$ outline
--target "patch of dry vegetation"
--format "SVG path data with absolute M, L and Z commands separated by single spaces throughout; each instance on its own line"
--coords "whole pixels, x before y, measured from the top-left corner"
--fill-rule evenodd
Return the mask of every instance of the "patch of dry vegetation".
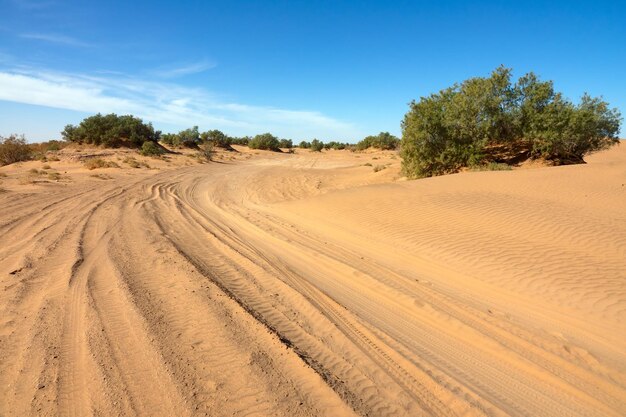
M 84 162 L 84 167 L 90 170 L 92 170 L 100 168 L 119 168 L 120 166 L 116 163 L 112 161 L 107 161 L 100 158 L 94 158 L 88 160 Z

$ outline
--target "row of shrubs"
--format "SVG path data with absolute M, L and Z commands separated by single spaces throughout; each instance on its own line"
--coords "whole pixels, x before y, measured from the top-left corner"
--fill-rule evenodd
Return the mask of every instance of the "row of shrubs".
M 620 128 L 621 116 L 617 109 L 610 109 L 607 103 L 600 98 L 593 98 L 585 93 L 578 104 L 574 104 L 555 91 L 552 81 L 542 81 L 533 73 L 526 74 L 514 83 L 511 80 L 511 70 L 500 66 L 488 77 L 472 78 L 412 103 L 402 123 L 401 151 L 403 171 L 408 177 L 425 177 L 455 172 L 464 167 L 484 166 L 493 163 L 513 164 L 529 158 L 541 158 L 556 164 L 581 163 L 587 153 L 606 148 L 618 143 L 617 134 Z
M 46 152 L 51 151 L 57 151 L 68 145 L 66 142 L 54 140 L 40 143 L 28 143 L 23 135 L 18 135 L 14 134 L 7 137 L 0 136 L 0 166 L 22 161 L 37 159 L 46 160 Z

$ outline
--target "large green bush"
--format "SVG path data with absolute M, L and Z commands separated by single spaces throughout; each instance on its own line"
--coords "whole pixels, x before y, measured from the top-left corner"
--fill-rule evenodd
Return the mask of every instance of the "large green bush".
M 160 132 L 154 130 L 150 123 L 146 124 L 140 119 L 130 115 L 119 116 L 115 114 L 103 115 L 99 114 L 86 118 L 77 126 L 71 125 L 67 125 L 61 133 L 65 140 L 73 142 L 100 145 L 107 147 L 112 147 L 127 146 L 138 147 L 147 141 L 158 141 Z
M 5 138 L 0 135 L 0 166 L 31 159 L 33 151 L 23 136 L 11 135 Z
M 487 78 L 475 77 L 412 103 L 402 123 L 402 152 L 404 173 L 411 177 L 424 177 L 455 172 L 464 167 L 494 162 L 510 162 L 523 157 L 544 158 L 557 164 L 582 162 L 585 154 L 617 144 L 621 118 L 617 109 L 609 109 L 608 104 L 599 98 L 592 98 L 585 94 L 577 106 L 554 91 L 552 81 L 542 82 L 532 73 L 523 76 L 513 85 L 511 81 L 511 70 L 500 66 Z
M 396 149 L 399 143 L 399 139 L 388 132 L 381 132 L 377 135 L 373 136 L 368 136 L 356 144 L 356 150 L 363 150 L 367 149 L 371 147 L 383 150 L 391 150 Z
M 269 133 L 266 133 L 257 135 L 248 142 L 249 148 L 254 149 L 269 150 L 276 151 L 280 151 L 280 143 L 278 138 Z

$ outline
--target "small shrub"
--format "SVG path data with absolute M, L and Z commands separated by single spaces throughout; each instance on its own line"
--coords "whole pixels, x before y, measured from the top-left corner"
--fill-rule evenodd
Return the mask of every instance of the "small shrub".
M 0 172 L 0 178 L 5 177 L 9 176 L 5 173 L 3 172 L 2 172 Z
M 385 165 L 376 165 L 373 169 L 374 172 L 378 172 L 387 168 L 386 167 Z
M 265 133 L 263 134 L 257 135 L 248 142 L 248 146 L 252 149 L 256 149 L 276 151 L 280 151 L 280 142 L 276 137 L 269 133 Z
M 61 179 L 61 174 L 57 172 L 49 172 L 47 176 L 49 180 L 52 180 L 57 181 Z
M 203 142 L 207 143 L 207 142 L 211 143 L 212 147 L 218 147 L 223 148 L 227 150 L 234 150 L 231 145 L 231 138 L 219 130 L 215 129 L 216 130 L 210 130 L 206 132 L 203 132 L 200 136 Z
M 4 138 L 0 136 L 0 165 L 5 165 L 28 160 L 32 158 L 32 150 L 25 140 L 24 136 L 11 135 L 8 137 Z
M 363 166 L 366 166 L 371 167 L 372 165 L 372 164 L 368 162 L 368 163 L 363 164 Z
M 47 169 L 51 169 L 51 166 L 48 164 L 44 164 L 42 167 L 42 169 L 47 170 Z
M 279 143 L 279 147 L 282 148 L 290 149 L 293 148 L 293 141 L 290 139 L 280 139 Z
M 48 157 L 48 160 L 53 162 L 57 162 L 61 160 L 56 156 L 50 156 L 52 157 Z
M 145 156 L 147 156 L 158 157 L 162 155 L 166 152 L 165 149 L 155 142 L 149 141 L 147 141 L 143 143 L 141 150 L 141 154 Z
M 510 165 L 503 163 L 490 162 L 490 163 L 483 165 L 477 165 L 472 167 L 472 170 L 477 171 L 495 171 L 512 170 L 512 167 Z
M 141 168 L 141 163 L 138 161 L 133 157 L 126 157 L 122 162 L 127 164 L 132 168 Z
M 211 161 L 213 157 L 215 152 L 214 150 L 214 146 L 212 142 L 206 142 L 201 148 L 201 152 L 203 156 L 207 161 Z
M 110 176 L 105 174 L 90 174 L 90 177 L 93 177 L 98 179 L 105 180 L 111 179 L 114 178 Z
M 90 159 L 85 162 L 84 165 L 86 169 L 92 170 L 100 168 L 119 168 L 118 164 L 112 161 L 106 161 L 102 159 L 98 158 L 93 158 L 95 159 Z
M 29 170 L 29 173 L 35 175 L 39 175 L 40 173 L 38 169 L 34 168 L 33 168 Z
M 321 141 L 317 139 L 313 139 L 311 142 L 310 149 L 312 152 L 321 152 L 324 147 L 324 143 Z

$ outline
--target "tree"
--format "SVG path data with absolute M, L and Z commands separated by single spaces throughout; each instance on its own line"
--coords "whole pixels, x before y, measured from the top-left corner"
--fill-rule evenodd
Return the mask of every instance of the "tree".
M 524 155 L 528 157 L 543 158 L 558 163 L 582 162 L 584 154 L 616 144 L 621 118 L 619 112 L 601 99 L 584 95 L 577 106 L 554 91 L 552 82 L 543 82 L 533 73 L 526 74 L 513 85 L 511 81 L 511 70 L 501 66 L 487 78 L 475 77 L 409 104 L 410 108 L 402 123 L 402 143 L 403 171 L 409 177 L 420 177 L 445 174 L 457 171 L 463 167 L 493 162 L 507 162 Z
M 270 150 L 275 151 L 280 151 L 280 142 L 276 137 L 269 133 L 266 133 L 257 135 L 248 142 L 248 146 L 252 149 Z
M 160 135 L 160 131 L 155 131 L 150 123 L 146 124 L 140 119 L 130 115 L 119 116 L 115 114 L 102 115 L 99 113 L 93 116 L 85 118 L 78 126 L 67 125 L 61 133 L 65 140 L 73 142 L 100 145 L 107 147 L 117 147 L 122 146 L 139 147 L 146 141 L 157 141 Z
M 301 141 L 298 147 L 302 149 L 309 149 L 311 147 L 311 143 L 306 141 Z
M 324 147 L 324 143 L 321 141 L 317 139 L 314 139 L 311 141 L 310 150 L 316 152 L 321 152 Z
M 363 150 L 367 149 L 371 147 L 383 150 L 391 150 L 396 149 L 399 143 L 399 139 L 388 132 L 381 132 L 377 135 L 373 136 L 368 136 L 356 144 L 356 150 Z

